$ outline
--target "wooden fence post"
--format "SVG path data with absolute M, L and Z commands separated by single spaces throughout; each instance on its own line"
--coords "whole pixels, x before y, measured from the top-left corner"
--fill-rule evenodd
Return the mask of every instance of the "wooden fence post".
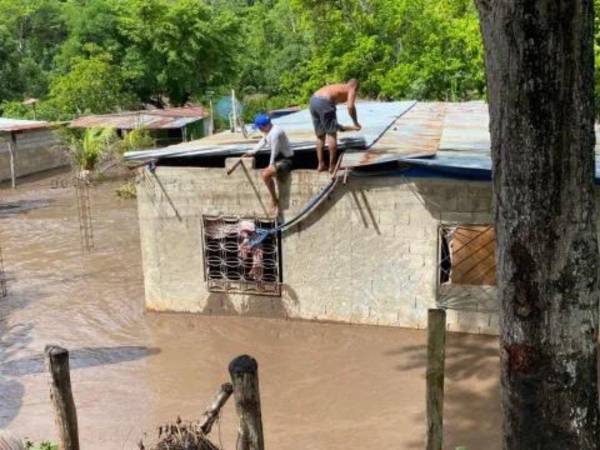
M 427 450 L 442 450 L 443 434 L 443 411 L 444 389 L 445 353 L 446 312 L 440 309 L 428 309 L 428 336 L 427 359 L 426 384 L 427 434 Z
M 59 434 L 59 450 L 79 450 L 78 429 L 76 411 L 71 389 L 69 366 L 69 354 L 67 350 L 58 346 L 46 346 L 45 352 L 48 369 L 51 375 L 50 392 L 51 399 L 55 410 L 55 422 L 57 426 Z
M 8 143 L 9 154 L 10 160 L 11 186 L 14 190 L 16 187 L 16 153 L 17 143 L 15 133 L 11 131 Z
M 247 355 L 243 355 L 233 359 L 229 365 L 229 370 L 232 381 L 236 410 L 239 416 L 240 420 L 236 450 L 264 450 L 264 442 L 259 391 L 258 372 L 258 366 L 255 359 Z

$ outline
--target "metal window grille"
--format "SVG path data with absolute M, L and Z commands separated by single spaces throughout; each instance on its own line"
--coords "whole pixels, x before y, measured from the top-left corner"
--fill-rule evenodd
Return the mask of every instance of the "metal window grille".
M 441 225 L 439 231 L 437 293 L 438 304 L 451 309 L 462 309 L 493 312 L 498 310 L 496 298 L 496 271 L 495 252 L 496 242 L 494 226 L 487 225 Z
M 255 218 L 245 218 L 225 216 L 203 216 L 204 275 L 210 292 L 221 292 L 260 295 L 281 296 L 280 239 L 277 233 L 270 234 L 262 243 L 253 247 L 249 245 L 253 230 L 274 228 L 276 224 L 274 220 Z

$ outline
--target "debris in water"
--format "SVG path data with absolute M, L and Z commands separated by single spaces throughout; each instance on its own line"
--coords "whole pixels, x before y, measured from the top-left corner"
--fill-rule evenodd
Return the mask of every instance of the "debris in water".
M 184 422 L 179 416 L 174 423 L 169 423 L 159 427 L 158 440 L 156 444 L 147 446 L 142 440 L 138 445 L 139 450 L 222 450 L 210 441 L 206 436 L 202 430 L 202 425 L 199 421 L 193 422 Z

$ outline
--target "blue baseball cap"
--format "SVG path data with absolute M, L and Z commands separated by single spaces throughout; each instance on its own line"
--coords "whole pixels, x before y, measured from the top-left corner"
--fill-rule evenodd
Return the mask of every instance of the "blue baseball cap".
M 256 114 L 254 121 L 254 125 L 259 128 L 264 127 L 270 124 L 271 122 L 271 118 L 266 114 L 258 114 L 257 116 Z

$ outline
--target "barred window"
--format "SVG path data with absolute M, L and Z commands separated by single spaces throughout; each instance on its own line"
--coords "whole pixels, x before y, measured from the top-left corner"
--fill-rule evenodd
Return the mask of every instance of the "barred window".
M 497 311 L 495 249 L 496 251 L 496 237 L 493 225 L 444 225 L 440 227 L 439 240 L 437 298 L 438 305 L 451 309 L 472 310 L 483 312 Z
M 469 285 L 496 285 L 495 268 L 495 231 L 492 225 L 463 225 L 461 226 L 446 226 L 441 228 L 441 243 L 439 268 L 440 282 L 445 283 Z
M 280 242 L 278 233 L 271 233 L 261 242 L 257 245 L 252 245 L 255 232 L 260 229 L 273 229 L 276 225 L 275 221 L 269 219 L 251 218 L 243 218 L 235 216 L 203 216 L 203 237 L 205 278 L 210 292 L 220 292 L 277 296 L 281 295 L 280 288 L 281 279 L 280 268 Z

